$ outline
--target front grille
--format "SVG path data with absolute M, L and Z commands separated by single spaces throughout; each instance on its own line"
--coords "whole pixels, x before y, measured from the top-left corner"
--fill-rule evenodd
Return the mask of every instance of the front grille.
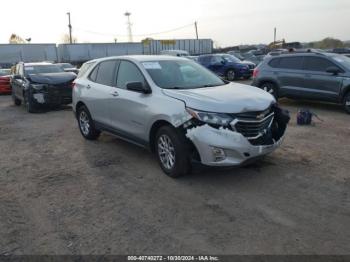
M 267 114 L 261 113 L 260 114 L 254 113 L 256 114 L 249 113 L 245 114 L 245 117 L 240 117 L 236 118 L 231 125 L 233 129 L 240 133 L 248 139 L 251 140 L 257 139 L 260 137 L 264 136 L 268 131 L 271 126 L 272 123 L 274 118 L 274 113 L 272 112 L 268 112 Z

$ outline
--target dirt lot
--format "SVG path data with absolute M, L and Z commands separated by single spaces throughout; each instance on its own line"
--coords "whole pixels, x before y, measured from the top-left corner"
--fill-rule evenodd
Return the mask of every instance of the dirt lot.
M 154 157 L 146 151 L 105 134 L 96 142 L 85 141 L 81 136 L 70 108 L 38 114 L 28 114 L 23 107 L 15 107 L 9 96 L 0 96 L 0 254 L 180 254 L 350 254 L 350 116 L 345 114 L 339 106 L 333 105 L 285 100 L 279 103 L 291 111 L 293 117 L 283 146 L 265 159 L 249 167 L 223 170 L 196 167 L 194 174 L 176 180 L 166 177 L 161 171 Z M 295 123 L 296 109 L 308 106 L 325 121 L 309 127 L 298 127 Z

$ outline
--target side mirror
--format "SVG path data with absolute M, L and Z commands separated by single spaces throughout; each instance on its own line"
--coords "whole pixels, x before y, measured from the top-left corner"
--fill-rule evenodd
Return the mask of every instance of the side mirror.
M 126 86 L 127 90 L 135 91 L 136 92 L 147 94 L 151 93 L 151 90 L 148 86 L 141 82 L 128 82 Z
M 341 71 L 339 68 L 332 66 L 333 67 L 328 67 L 326 70 L 327 73 L 330 73 L 334 75 L 338 75 Z

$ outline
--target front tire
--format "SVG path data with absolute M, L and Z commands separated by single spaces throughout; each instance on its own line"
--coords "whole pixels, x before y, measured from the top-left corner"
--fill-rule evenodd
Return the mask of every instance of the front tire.
M 234 70 L 231 69 L 227 71 L 226 74 L 226 79 L 229 81 L 234 81 L 236 78 L 236 74 Z
M 344 108 L 348 114 L 350 114 L 350 91 L 344 96 L 343 103 Z
M 155 147 L 158 161 L 163 171 L 169 176 L 173 178 L 181 176 L 189 173 L 191 169 L 191 163 L 190 159 L 189 154 L 188 144 L 184 135 L 179 132 L 174 128 L 170 126 L 162 126 L 158 131 L 156 135 L 155 143 Z
M 37 111 L 33 102 L 30 96 L 30 92 L 29 90 L 24 93 L 24 102 L 26 109 L 28 113 L 36 113 Z
M 89 111 L 86 106 L 82 106 L 78 108 L 77 112 L 79 129 L 83 137 L 88 140 L 95 140 L 99 137 L 100 133 L 100 131 L 96 129 L 94 123 L 92 119 Z

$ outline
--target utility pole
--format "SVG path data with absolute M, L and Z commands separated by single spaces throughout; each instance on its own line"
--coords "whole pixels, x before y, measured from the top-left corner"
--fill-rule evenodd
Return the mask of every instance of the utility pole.
M 195 21 L 194 25 L 195 25 L 196 39 L 198 40 L 199 39 L 198 36 L 198 32 L 197 21 Z
M 67 12 L 69 23 L 68 25 L 69 29 L 70 44 L 72 44 L 72 30 L 71 21 L 70 12 Z
M 277 29 L 275 26 L 274 31 L 274 42 L 273 40 L 274 47 L 276 43 L 276 39 Z
M 127 22 L 128 28 L 127 26 L 129 38 L 129 42 L 133 42 L 132 31 L 131 27 L 132 25 L 130 21 L 130 17 L 131 13 L 129 12 L 125 12 L 125 14 L 124 14 L 127 18 Z

